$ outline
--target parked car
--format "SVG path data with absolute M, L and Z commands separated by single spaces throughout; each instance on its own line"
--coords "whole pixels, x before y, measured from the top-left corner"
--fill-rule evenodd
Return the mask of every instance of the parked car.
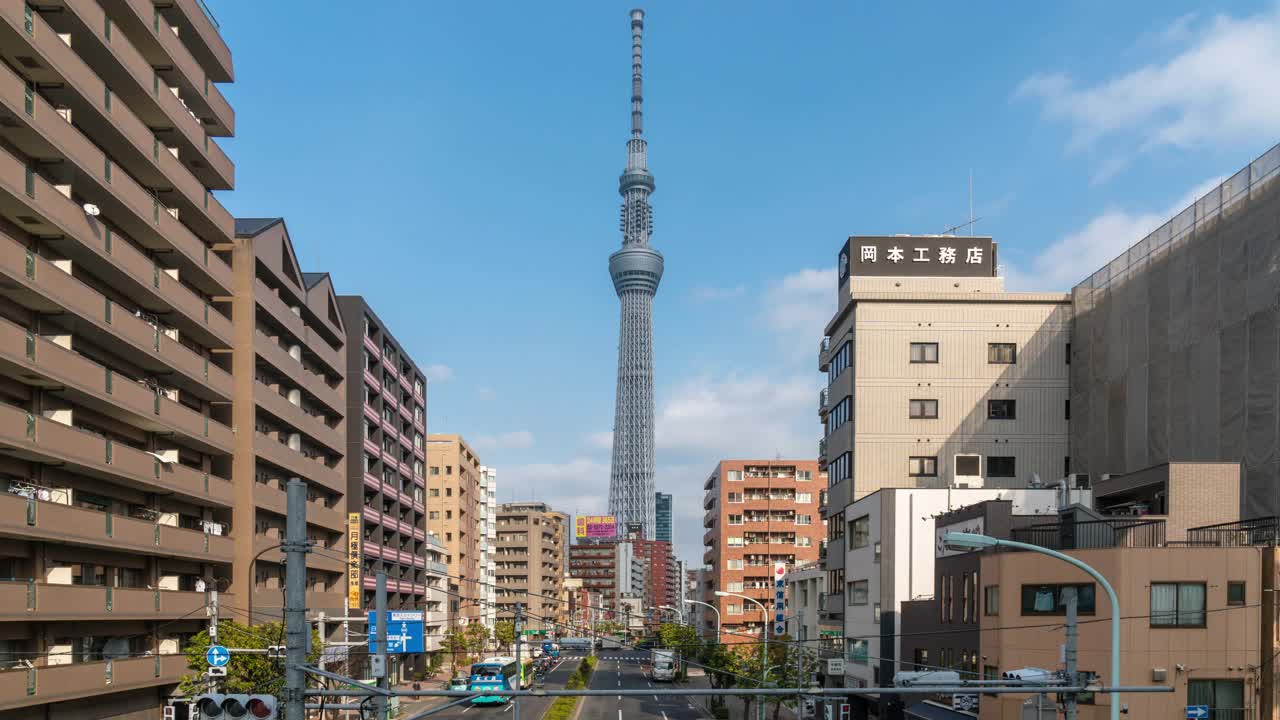
M 453 677 L 447 682 L 446 687 L 447 690 L 456 691 L 458 690 L 465 691 L 469 689 L 469 683 L 467 678 L 463 677 Z

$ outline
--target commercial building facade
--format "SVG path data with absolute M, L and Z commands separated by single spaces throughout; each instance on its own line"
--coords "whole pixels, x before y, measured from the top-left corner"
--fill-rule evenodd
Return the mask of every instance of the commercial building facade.
M 388 576 L 388 609 L 422 609 L 435 619 L 447 612 L 446 565 L 429 557 L 443 549 L 442 540 L 426 535 L 426 376 L 362 296 L 338 296 L 337 303 L 346 329 L 347 418 L 347 513 L 358 515 L 362 536 L 361 573 L 358 582 L 359 609 L 373 608 L 377 571 Z
M 158 707 L 187 669 L 183 649 L 205 623 L 206 587 L 231 580 L 242 543 L 253 543 L 253 522 L 239 523 L 232 459 L 237 449 L 231 405 L 241 378 L 234 373 L 232 316 L 234 219 L 209 191 L 232 189 L 235 170 L 215 138 L 233 133 L 236 117 L 216 85 L 233 79 L 231 56 L 215 27 L 193 2 L 146 5 L 77 3 L 50 7 L 14 2 L 0 5 L 0 282 L 0 567 L 0 655 L 0 714 L 95 716 L 158 713 Z M 224 594 L 226 604 L 243 610 L 248 592 Z
M 569 608 L 561 603 L 564 577 L 563 568 L 567 539 L 564 531 L 566 515 L 542 503 L 503 503 L 497 510 L 495 556 L 496 574 L 497 620 L 510 620 L 514 618 L 516 604 L 523 604 L 526 629 L 553 630 L 568 623 Z
M 1071 424 L 1072 470 L 1093 475 L 1129 473 L 1168 461 L 1226 461 L 1242 463 L 1245 487 L 1241 510 L 1244 517 L 1280 515 L 1280 432 L 1276 429 L 1280 396 L 1280 306 L 1276 303 L 1280 277 L 1273 268 L 1280 255 L 1280 230 L 1275 221 L 1280 202 L 1280 149 L 1277 145 L 1072 289 L 1075 321 L 1071 371 L 1073 410 L 1082 421 Z
M 478 564 L 483 583 L 478 590 L 483 600 L 481 606 L 481 620 L 492 634 L 497 619 L 496 552 L 497 492 L 497 469 L 487 466 L 480 466 L 480 492 L 482 496 L 482 509 L 480 514 L 479 551 Z
M 754 603 L 731 597 L 716 597 L 717 590 L 747 595 L 768 607 L 773 598 L 772 570 L 775 563 L 784 563 L 788 568 L 818 560 L 820 546 L 826 533 L 819 511 L 819 493 L 827 486 L 815 460 L 722 460 L 704 483 L 704 562 L 710 570 L 699 599 L 716 606 L 720 613 L 722 642 L 747 642 L 752 634 L 760 634 L 767 619 Z
M 673 518 L 672 494 L 658 492 L 655 496 L 655 507 L 656 529 L 654 539 L 669 543 L 673 541 L 673 530 L 672 526 Z
M 452 625 L 462 625 L 481 619 L 484 599 L 479 549 L 484 501 L 481 491 L 480 459 L 463 438 L 455 434 L 430 434 L 427 438 L 427 534 L 435 534 L 445 545 L 448 570 L 448 587 L 450 618 Z

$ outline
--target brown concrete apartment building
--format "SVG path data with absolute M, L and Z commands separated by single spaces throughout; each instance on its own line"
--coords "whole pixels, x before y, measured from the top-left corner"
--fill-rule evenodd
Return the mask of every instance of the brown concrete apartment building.
M 504 503 L 499 506 L 497 513 L 497 535 L 494 553 L 496 580 L 497 620 L 512 620 L 516 603 L 523 603 L 525 608 L 525 628 L 553 630 L 569 621 L 568 606 L 561 603 L 564 584 L 564 567 L 567 542 L 565 532 L 566 514 L 552 509 L 544 503 Z
M 233 187 L 235 170 L 213 137 L 232 134 L 235 116 L 215 84 L 232 81 L 231 55 L 208 17 L 190 0 L 159 7 L 140 2 L 70 3 L 46 11 L 18 1 L 0 4 L 0 334 L 0 578 L 0 700 L 0 715 L 44 717 L 54 702 L 65 716 L 140 715 L 153 712 L 185 671 L 184 642 L 204 626 L 204 580 L 229 577 L 239 540 L 252 537 L 252 526 L 234 524 L 231 346 L 235 342 L 227 300 L 235 287 L 229 251 L 234 237 L 234 219 L 209 192 Z M 244 604 L 244 594 L 226 598 L 229 605 Z
M 237 492 L 234 526 L 254 531 L 236 534 L 236 571 L 230 586 L 244 597 L 255 622 L 282 618 L 283 554 L 277 547 L 284 538 L 286 522 L 286 482 L 294 476 L 307 482 L 307 534 L 317 551 L 307 555 L 307 606 L 314 611 L 342 612 L 345 593 L 346 518 L 345 491 L 345 331 L 328 274 L 302 273 L 286 224 L 282 218 L 237 219 L 233 263 L 236 285 L 233 316 L 236 341 L 234 354 L 236 450 L 234 476 Z
M 827 487 L 825 473 L 819 473 L 817 460 L 722 460 L 704 483 L 705 529 L 703 562 L 711 568 L 700 599 L 719 608 L 723 642 L 746 641 L 746 635 L 759 634 L 766 619 L 754 603 L 735 598 L 715 597 L 715 590 L 745 594 L 769 607 L 773 597 L 771 576 L 774 562 L 784 562 L 789 567 L 818 560 L 820 544 L 826 533 L 819 509 L 819 493 Z
M 480 459 L 461 436 L 454 434 L 432 434 L 427 436 L 426 523 L 427 534 L 435 534 L 445 544 L 448 572 L 448 600 L 452 625 L 464 624 L 482 616 L 483 596 L 480 583 L 484 581 L 480 559 L 479 544 L 485 533 L 483 525 L 483 496 L 481 490 Z

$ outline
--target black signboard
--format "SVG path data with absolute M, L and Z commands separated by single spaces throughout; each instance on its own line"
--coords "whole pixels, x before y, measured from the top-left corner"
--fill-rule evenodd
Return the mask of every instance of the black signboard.
M 988 237 L 930 236 L 850 237 L 843 246 L 838 259 L 838 277 L 842 286 L 850 276 L 965 277 L 993 277 L 996 269 L 996 244 Z

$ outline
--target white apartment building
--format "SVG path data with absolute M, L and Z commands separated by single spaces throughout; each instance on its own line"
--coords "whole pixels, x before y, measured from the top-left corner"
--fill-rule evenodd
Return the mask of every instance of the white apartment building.
M 477 536 L 479 540 L 479 556 L 478 565 L 483 583 L 478 591 L 482 601 L 482 621 L 492 634 L 496 623 L 497 613 L 495 542 L 497 538 L 496 522 L 497 516 L 497 473 L 495 468 L 481 465 L 479 474 L 478 493 L 479 512 L 477 514 Z

